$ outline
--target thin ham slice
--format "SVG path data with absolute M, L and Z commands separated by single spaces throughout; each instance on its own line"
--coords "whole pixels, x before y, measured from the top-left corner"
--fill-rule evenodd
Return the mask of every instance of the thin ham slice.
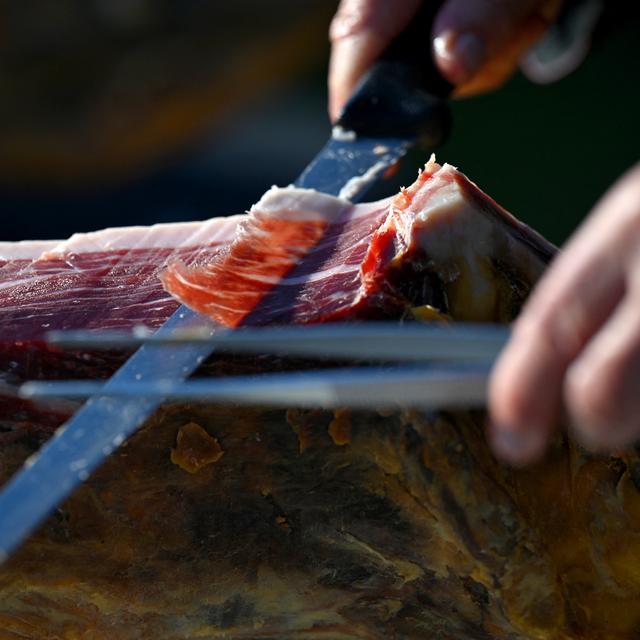
M 334 315 L 333 310 L 352 303 L 351 296 L 356 288 L 359 268 L 366 254 L 372 235 L 387 215 L 390 200 L 355 206 L 347 201 L 310 190 L 289 188 L 281 189 L 273 188 L 257 203 L 239 226 L 237 235 L 231 244 L 214 256 L 200 257 L 190 266 L 181 261 L 170 260 L 168 268 L 162 275 L 163 286 L 178 300 L 228 326 L 257 322 L 263 324 L 287 319 L 300 322 L 308 315 L 318 321 Z
M 448 307 L 444 311 L 469 320 L 490 320 L 497 302 L 493 276 L 500 262 L 530 283 L 538 277 L 554 250 L 548 242 L 511 216 L 451 165 L 440 166 L 432 158 L 413 185 L 395 197 L 371 204 L 353 205 L 341 199 L 302 189 L 272 189 L 253 207 L 232 243 L 224 250 L 188 265 L 173 256 L 161 277 L 165 288 L 179 301 L 225 325 L 323 322 L 350 317 L 372 317 L 381 313 L 400 312 L 409 305 L 432 304 Z M 403 279 L 412 280 L 406 269 L 427 275 L 432 288 L 423 288 L 422 295 L 408 300 Z

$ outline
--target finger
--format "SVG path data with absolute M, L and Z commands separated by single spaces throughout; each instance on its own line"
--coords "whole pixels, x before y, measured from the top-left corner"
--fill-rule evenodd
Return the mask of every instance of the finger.
M 527 26 L 528 19 L 534 16 L 547 22 L 556 17 L 561 3 L 560 0 L 447 0 L 435 20 L 433 30 L 433 44 L 435 60 L 443 75 L 454 84 L 459 85 L 468 81 L 479 71 L 486 62 L 502 58 L 505 50 L 509 48 L 520 53 L 518 34 Z M 518 59 L 510 60 L 511 66 L 514 70 Z M 527 47 L 532 44 L 529 39 L 525 38 Z M 542 31 L 537 30 L 535 36 L 541 35 Z
M 489 57 L 468 80 L 456 86 L 452 94 L 456 98 L 469 96 L 494 90 L 502 86 L 514 73 L 517 69 L 521 59 L 545 32 L 549 25 L 538 16 L 529 17 L 515 34 L 504 45 L 499 52 Z
M 567 373 L 564 393 L 565 403 L 577 438 L 589 448 L 610 451 L 630 444 L 640 437 L 640 280 L 640 261 L 634 266 L 635 278 L 624 301 L 569 368 Z
M 390 43 L 409 23 L 416 13 L 421 4 L 421 0 L 397 0 L 393 2 L 386 0 L 342 0 L 330 28 L 330 38 L 332 46 L 329 69 L 329 113 L 332 121 L 336 120 L 359 79 Z M 425 51 L 428 52 L 428 40 L 429 34 L 425 34 Z
M 541 290 L 515 325 L 512 337 L 496 365 L 490 381 L 489 398 L 491 425 L 489 434 L 492 445 L 497 455 L 512 464 L 521 465 L 535 461 L 543 454 L 561 406 L 563 378 L 570 363 L 580 351 L 590 336 L 604 321 L 623 294 L 624 284 L 621 268 L 610 268 L 600 256 L 572 275 L 562 264 L 556 269 L 552 266 L 549 272 L 550 278 L 541 283 Z
M 624 295 L 626 270 L 639 236 L 640 168 L 636 168 L 610 190 L 581 230 L 571 241 L 545 274 L 515 325 L 512 337 L 496 365 L 490 382 L 489 401 L 492 426 L 489 435 L 496 454 L 514 464 L 526 464 L 542 454 L 561 404 L 563 380 L 568 367 L 607 318 Z

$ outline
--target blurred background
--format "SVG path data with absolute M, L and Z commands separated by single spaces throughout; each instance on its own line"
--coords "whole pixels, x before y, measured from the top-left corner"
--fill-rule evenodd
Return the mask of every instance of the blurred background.
M 245 211 L 271 184 L 289 184 L 316 153 L 331 132 L 326 113 L 327 28 L 338 2 L 327 0 L 233 0 L 0 0 L 0 240 L 64 238 L 72 233 L 110 226 L 201 219 Z M 518 75 L 496 93 L 455 102 L 452 140 L 436 152 L 439 160 L 455 164 L 501 204 L 554 241 L 561 244 L 611 182 L 638 159 L 640 100 L 640 22 L 637 11 L 622 15 L 604 15 L 589 56 L 578 70 L 555 84 L 539 86 Z M 371 197 L 387 196 L 412 181 L 429 153 L 415 150 L 395 177 L 377 187 Z

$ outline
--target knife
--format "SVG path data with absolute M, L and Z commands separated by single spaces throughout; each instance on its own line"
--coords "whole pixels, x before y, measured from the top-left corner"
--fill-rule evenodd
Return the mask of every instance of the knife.
M 146 344 L 169 346 L 188 344 L 208 343 L 218 351 L 229 353 L 270 354 L 286 357 L 299 357 L 319 359 L 401 362 L 464 362 L 495 359 L 509 337 L 509 327 L 498 324 L 470 323 L 441 324 L 437 323 L 371 321 L 353 321 L 310 325 L 298 325 L 229 329 L 218 331 L 213 336 L 190 332 L 177 332 L 169 336 L 156 334 L 142 335 L 138 332 L 104 331 L 54 331 L 47 334 L 47 343 L 58 348 L 95 350 L 130 349 Z
M 142 381 L 134 385 L 111 385 L 107 392 L 99 381 L 47 381 L 26 383 L 20 390 L 21 396 L 41 399 L 65 397 L 81 398 L 99 394 L 106 394 L 115 401 L 124 401 L 141 396 L 182 401 L 284 408 L 335 409 L 347 407 L 357 409 L 471 409 L 485 407 L 488 383 L 493 360 L 457 363 L 406 364 L 397 366 L 335 368 L 318 370 L 231 376 L 222 378 L 199 378 L 187 381 L 162 380 Z
M 287 358 L 298 357 L 315 360 L 357 360 L 366 366 L 298 370 L 294 372 L 198 379 L 186 382 L 164 379 L 139 382 L 135 385 L 112 386 L 105 392 L 101 381 L 33 381 L 23 384 L 17 393 L 23 398 L 41 400 L 64 397 L 83 398 L 99 395 L 122 398 L 141 396 L 169 398 L 173 401 L 188 401 L 268 406 L 333 409 L 343 407 L 374 409 L 386 407 L 430 409 L 439 408 L 474 408 L 485 406 L 488 379 L 493 363 L 509 337 L 509 328 L 503 325 L 473 323 L 449 325 L 412 323 L 404 324 L 377 321 L 223 330 L 211 336 L 180 332 L 169 336 L 151 335 L 144 337 L 118 332 L 73 331 L 48 333 L 49 344 L 71 348 L 107 349 L 132 347 L 140 344 L 169 345 L 209 342 L 218 351 L 236 353 L 273 354 Z
M 451 89 L 438 75 L 427 51 L 429 28 L 437 3 L 425 3 L 419 17 L 389 48 L 358 86 L 343 112 L 330 140 L 295 182 L 295 186 L 316 189 L 332 195 L 347 195 L 356 202 L 382 174 L 420 141 L 432 146 L 443 141 L 449 129 L 449 109 L 444 99 Z M 93 397 L 61 427 L 4 487 L 0 495 L 0 562 L 10 556 L 41 521 L 81 483 L 154 412 L 164 397 L 133 397 L 126 400 L 101 395 Z M 203 343 L 168 347 L 150 344 L 139 348 L 106 383 L 101 393 L 108 393 L 110 388 L 133 387 L 139 383 L 168 378 L 177 383 L 188 378 L 213 351 L 212 344 Z M 181 306 L 156 333 L 160 336 L 169 336 L 177 332 L 195 330 L 213 335 L 218 327 L 212 321 Z

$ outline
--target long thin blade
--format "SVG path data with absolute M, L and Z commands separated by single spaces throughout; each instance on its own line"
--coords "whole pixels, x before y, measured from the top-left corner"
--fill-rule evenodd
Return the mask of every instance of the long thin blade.
M 114 399 L 135 397 L 139 395 L 149 398 L 278 407 L 323 408 L 328 409 L 345 407 L 365 409 L 400 408 L 434 409 L 441 408 L 477 408 L 485 405 L 487 380 L 492 362 L 464 365 L 405 366 L 390 368 L 333 369 L 255 376 L 241 376 L 219 379 L 199 379 L 183 382 L 169 380 L 142 382 L 136 385 L 111 384 L 107 387 L 98 382 L 74 381 L 32 382 L 24 384 L 20 394 L 30 398 L 85 397 L 103 393 Z
M 404 156 L 414 143 L 413 139 L 391 138 L 367 138 L 341 139 L 344 134 L 336 136 L 334 135 L 296 181 L 295 186 L 314 189 L 354 201 L 359 200 L 374 183 L 383 175 L 386 170 Z
M 142 344 L 165 345 L 208 343 L 216 349 L 236 353 L 253 353 L 320 358 L 421 362 L 431 360 L 459 361 L 486 360 L 495 358 L 504 345 L 509 335 L 508 329 L 501 325 L 458 324 L 450 326 L 372 322 L 259 328 L 219 332 L 213 335 L 197 335 L 192 332 L 181 332 L 170 335 L 151 335 L 143 337 L 115 332 L 94 332 L 88 331 L 56 332 L 48 335 L 48 342 L 54 346 L 93 349 L 131 348 Z
M 10 555 L 38 523 L 62 501 L 151 415 L 164 398 L 139 395 L 132 397 L 125 402 L 108 397 L 93 397 L 66 423 L 42 447 L 9 482 L 0 495 L 0 561 Z M 149 345 L 142 346 L 105 384 L 105 388 L 135 385 L 143 381 L 157 379 L 159 370 L 164 375 L 179 380 L 187 378 L 211 352 L 213 347 L 207 344 L 168 347 Z M 207 327 L 212 331 L 216 330 L 213 323 L 185 308 L 178 311 L 157 331 L 160 335 L 196 327 L 201 331 Z
M 106 457 L 141 425 L 161 403 L 162 397 L 136 397 L 124 401 L 105 397 L 92 398 L 78 411 L 5 486 L 0 494 L 0 561 L 12 553 L 39 523 L 104 461 Z M 296 186 L 316 189 L 355 200 L 359 199 L 386 168 L 403 156 L 414 141 L 410 139 L 331 139 L 296 182 Z M 146 345 L 137 350 L 111 379 L 107 385 L 128 386 L 147 380 L 169 377 L 175 381 L 185 380 L 214 349 L 210 344 L 176 346 L 168 348 Z M 215 330 L 211 322 L 181 306 L 157 333 L 163 335 L 198 327 L 202 330 Z

